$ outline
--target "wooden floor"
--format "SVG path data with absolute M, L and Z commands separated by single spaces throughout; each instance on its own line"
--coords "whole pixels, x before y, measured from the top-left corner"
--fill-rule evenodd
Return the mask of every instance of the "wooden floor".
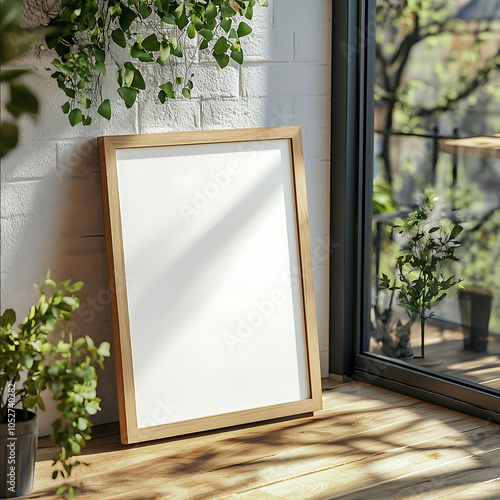
M 426 360 L 432 364 L 431 368 L 438 372 L 451 375 L 495 389 L 500 390 L 500 335 L 491 333 L 489 334 L 487 350 L 483 352 L 476 352 L 464 349 L 463 334 L 461 329 L 438 326 L 431 326 L 426 333 Z M 418 363 L 417 359 L 412 363 Z
M 491 332 L 488 339 L 488 346 L 486 352 L 476 352 L 464 349 L 463 332 L 459 326 L 440 324 L 434 324 L 430 321 L 426 327 L 425 340 L 425 359 L 415 358 L 406 361 L 411 364 L 424 366 L 439 373 L 452 375 L 461 379 L 477 383 L 500 391 L 500 335 Z M 419 324 L 413 324 L 410 344 L 416 356 L 420 356 L 420 345 L 421 341 Z M 381 352 L 380 346 L 372 339 L 370 352 L 376 354 Z
M 117 424 L 95 427 L 95 436 L 81 456 L 88 465 L 75 474 L 75 483 L 82 482 L 77 498 L 98 500 L 207 499 L 271 499 L 298 500 L 339 498 L 345 500 L 439 499 L 476 500 L 500 499 L 500 426 L 408 397 L 358 382 L 339 385 L 327 380 L 323 390 L 324 409 L 312 417 L 283 420 L 137 445 L 120 445 Z M 50 478 L 52 450 L 48 438 L 41 438 L 37 460 L 35 490 L 26 499 L 50 498 L 61 483 Z

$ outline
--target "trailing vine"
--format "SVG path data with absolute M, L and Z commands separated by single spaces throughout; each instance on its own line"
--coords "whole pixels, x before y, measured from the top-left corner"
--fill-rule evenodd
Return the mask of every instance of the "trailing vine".
M 55 50 L 57 56 L 53 61 L 55 70 L 51 75 L 67 98 L 61 109 L 68 115 L 71 126 L 78 124 L 90 125 L 92 118 L 89 112 L 97 107 L 98 114 L 109 120 L 112 113 L 111 100 L 102 98 L 101 89 L 102 78 L 112 66 L 116 72 L 117 91 L 127 108 L 133 107 L 140 92 L 147 89 L 142 72 L 147 65 L 174 65 L 183 58 L 188 61 L 183 65 L 188 69 L 196 51 L 209 53 L 221 68 L 226 67 L 231 59 L 240 64 L 245 60 L 241 40 L 253 31 L 247 22 L 251 20 L 255 5 L 267 6 L 267 0 L 61 0 L 61 7 L 57 15 L 48 24 L 54 31 L 45 39 L 47 47 Z M 189 99 L 193 87 L 192 74 L 188 72 L 181 76 L 175 75 L 162 82 L 157 89 L 157 99 L 162 104 L 180 94 Z

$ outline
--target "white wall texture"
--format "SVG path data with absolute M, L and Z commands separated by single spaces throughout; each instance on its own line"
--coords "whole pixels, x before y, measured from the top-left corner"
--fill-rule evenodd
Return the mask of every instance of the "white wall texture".
M 20 123 L 21 139 L 19 146 L 1 163 L 1 311 L 12 306 L 22 318 L 38 295 L 32 284 L 41 282 L 48 267 L 54 279 L 82 280 L 86 284 L 80 293 L 82 304 L 69 327 L 79 335 L 89 334 L 97 342 L 112 341 L 112 334 L 96 137 L 107 135 L 294 125 L 301 125 L 303 135 L 311 238 L 322 375 L 328 375 L 328 271 L 329 255 L 330 79 L 331 0 L 270 0 L 268 8 L 254 8 L 253 33 L 243 40 L 245 63 L 241 67 L 234 63 L 222 70 L 205 56 L 195 56 L 193 97 L 188 100 L 180 98 L 162 105 L 149 95 L 142 95 L 132 109 L 126 110 L 115 90 L 113 67 L 108 68 L 109 82 L 105 84 L 104 95 L 112 100 L 114 117 L 109 122 L 97 116 L 90 127 L 71 127 L 60 109 L 65 97 L 45 70 L 55 55 L 30 53 L 17 64 L 41 69 L 25 80 L 39 97 L 40 109 L 37 119 L 23 118 Z M 114 362 L 112 358 L 99 376 L 99 395 L 102 399 L 102 411 L 94 419 L 95 423 L 115 421 L 118 416 Z M 47 412 L 41 413 L 40 435 L 49 434 L 56 411 L 55 405 L 48 405 Z M 157 85 L 165 81 L 158 68 L 143 66 L 143 71 L 150 83 Z

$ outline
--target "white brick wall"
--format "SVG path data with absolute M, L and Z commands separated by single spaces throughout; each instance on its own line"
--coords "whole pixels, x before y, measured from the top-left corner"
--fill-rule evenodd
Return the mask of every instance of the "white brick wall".
M 252 25 L 254 32 L 244 41 L 245 63 L 242 67 L 232 63 L 222 71 L 204 56 L 190 70 L 195 73 L 193 98 L 169 100 L 163 106 L 144 94 L 132 109 L 126 110 L 115 90 L 114 68 L 110 65 L 103 91 L 113 102 L 113 117 L 110 123 L 97 116 L 92 126 L 72 128 L 60 109 L 65 97 L 45 70 L 48 54 L 42 54 L 43 60 L 37 59 L 33 52 L 23 58 L 23 66 L 39 66 L 41 71 L 26 79 L 38 95 L 41 106 L 36 120 L 26 117 L 21 120 L 21 143 L 2 163 L 1 262 L 1 310 L 13 306 L 22 316 L 37 294 L 32 283 L 40 283 L 48 267 L 56 280 L 69 278 L 85 281 L 85 286 L 81 293 L 82 305 L 71 326 L 75 332 L 89 334 L 98 342 L 112 339 L 112 334 L 96 143 L 96 136 L 106 135 L 293 125 L 301 125 L 303 135 L 320 347 L 323 377 L 328 374 L 328 312 L 330 72 L 331 2 L 327 0 L 270 0 L 268 8 L 256 8 Z M 96 423 L 115 421 L 118 416 L 113 359 L 99 384 L 102 410 L 95 418 Z M 48 433 L 56 409 L 50 405 L 40 422 L 41 435 Z M 160 85 L 165 79 L 156 68 L 144 67 L 147 82 Z M 302 13 L 307 3 L 308 15 Z

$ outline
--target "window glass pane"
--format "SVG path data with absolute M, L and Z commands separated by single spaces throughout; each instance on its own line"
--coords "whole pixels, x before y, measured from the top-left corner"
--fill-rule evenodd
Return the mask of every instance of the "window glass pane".
M 369 351 L 373 354 L 395 358 L 500 390 L 500 2 L 489 0 L 465 0 L 452 2 L 444 0 L 377 0 L 374 154 L 371 329 Z

